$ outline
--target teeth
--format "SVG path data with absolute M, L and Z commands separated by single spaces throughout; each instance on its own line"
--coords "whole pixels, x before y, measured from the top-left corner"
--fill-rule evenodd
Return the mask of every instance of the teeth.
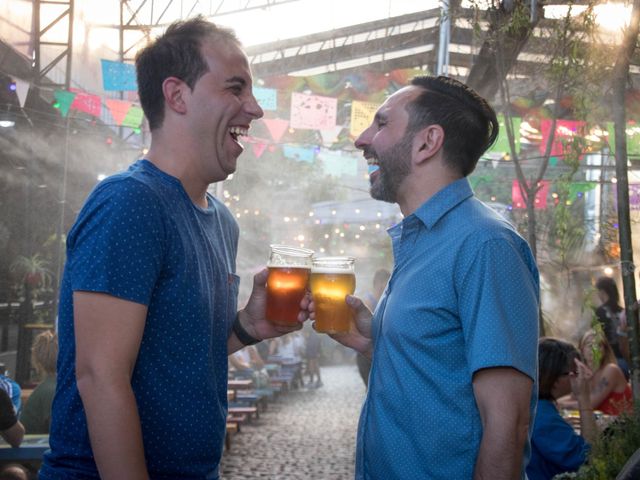
M 229 130 L 230 133 L 236 136 L 247 136 L 248 134 L 248 129 L 240 127 L 230 127 Z
M 368 165 L 379 165 L 378 159 L 374 156 L 370 154 L 365 154 L 364 157 L 367 162 Z

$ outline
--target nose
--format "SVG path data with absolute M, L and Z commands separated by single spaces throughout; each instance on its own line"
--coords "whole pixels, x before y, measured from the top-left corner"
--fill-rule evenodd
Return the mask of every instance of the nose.
M 370 126 L 362 132 L 356 139 L 354 143 L 355 147 L 362 150 L 368 145 L 370 144 L 370 134 L 371 126 Z
M 257 100 L 253 94 L 251 94 L 250 98 L 245 104 L 245 111 L 255 119 L 259 119 L 259 118 L 263 117 L 264 113 L 263 109 L 260 106 L 257 101 Z

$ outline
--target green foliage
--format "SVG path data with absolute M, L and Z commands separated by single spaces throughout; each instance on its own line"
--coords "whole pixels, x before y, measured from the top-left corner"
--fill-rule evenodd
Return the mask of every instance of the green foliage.
M 640 402 L 635 404 L 633 413 L 622 415 L 606 429 L 592 447 L 587 463 L 580 469 L 574 478 L 581 480 L 609 480 L 615 478 L 631 455 L 640 447 Z
M 527 3 L 523 2 L 514 2 L 514 8 L 510 15 L 505 23 L 501 25 L 500 29 L 502 34 L 506 36 L 514 36 L 518 35 L 522 32 L 525 32 L 531 28 L 530 15 L 530 9 Z
M 49 263 L 46 259 L 42 258 L 40 254 L 36 254 L 28 257 L 21 255 L 17 257 L 10 267 L 10 271 L 18 275 L 20 279 L 20 282 L 28 284 L 32 287 L 44 287 L 51 281 L 51 272 L 49 269 Z
M 554 87 L 558 98 L 568 97 L 572 99 L 573 117 L 589 121 L 595 121 L 603 119 L 606 109 L 603 100 L 603 79 L 612 68 L 611 57 L 598 36 L 598 26 L 595 21 L 594 7 L 596 3 L 592 1 L 586 5 L 586 9 L 579 15 L 575 14 L 573 2 L 569 2 L 567 12 L 556 29 L 550 30 L 548 41 L 550 60 L 545 74 L 550 85 Z
M 601 346 L 602 342 L 605 337 L 603 327 L 596 314 L 596 306 L 593 301 L 593 299 L 596 295 L 597 290 L 593 287 L 584 292 L 584 300 L 582 306 L 582 314 L 586 311 L 590 312 L 591 321 L 590 322 L 590 327 L 595 333 L 591 349 L 592 351 L 594 368 L 598 368 L 602 361 L 603 352 Z
M 570 169 L 566 172 L 561 174 L 554 182 L 554 186 L 558 201 L 553 214 L 553 225 L 550 237 L 553 239 L 560 262 L 563 268 L 568 268 L 568 257 L 571 249 L 575 244 L 575 239 L 584 236 L 583 220 L 572 213 L 571 205 L 572 201 L 570 197 L 571 187 L 580 164 L 580 158 L 586 149 L 586 142 L 582 136 L 578 135 L 567 141 L 563 141 L 563 149 L 565 153 L 564 162 Z

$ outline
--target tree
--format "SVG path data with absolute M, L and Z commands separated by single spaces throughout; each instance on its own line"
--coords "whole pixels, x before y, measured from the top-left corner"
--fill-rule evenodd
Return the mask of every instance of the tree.
M 551 105 L 546 111 L 550 119 L 543 120 L 538 116 L 526 119 L 533 123 L 537 122 L 541 131 L 543 121 L 550 123 L 542 154 L 533 156 L 528 152 L 524 155 L 517 151 L 515 139 L 519 132 L 514 132 L 511 87 L 508 76 L 515 62 L 514 53 L 522 48 L 538 18 L 539 12 L 532 16 L 526 3 L 516 2 L 511 5 L 510 15 L 506 15 L 503 8 L 490 10 L 491 27 L 483 44 L 494 53 L 495 74 L 499 103 L 502 107 L 511 158 L 522 197 L 526 204 L 526 235 L 534 256 L 539 259 L 538 235 L 540 234 L 536 209 L 536 196 L 543 184 L 552 155 L 559 156 L 566 171 L 555 180 L 556 207 L 551 225 L 551 236 L 555 239 L 552 259 L 567 269 L 570 248 L 576 244 L 575 237 L 581 234 L 582 228 L 570 209 L 570 185 L 578 171 L 581 157 L 591 147 L 585 140 L 588 122 L 602 117 L 603 108 L 593 100 L 602 97 L 601 83 L 593 80 L 602 75 L 611 66 L 598 46 L 593 10 L 595 3 L 589 3 L 581 14 L 575 15 L 573 3 L 569 2 L 567 11 L 563 18 L 554 22 L 546 22 L 545 48 L 548 53 L 548 59 L 541 68 L 537 85 L 544 85 L 542 98 L 537 99 L 539 104 L 545 103 Z M 584 121 L 583 130 L 565 139 L 558 139 L 556 133 L 558 120 L 567 117 Z M 483 68 L 474 66 L 469 77 L 470 84 L 477 83 L 477 68 Z M 544 334 L 544 325 L 540 315 L 540 333 Z M 566 107 L 566 98 L 571 98 L 571 107 Z M 562 150 L 562 155 L 558 155 L 557 149 Z M 481 56 L 480 63 L 486 62 Z M 540 96 L 538 87 L 536 96 Z
M 632 308 L 637 304 L 635 294 L 635 285 L 629 211 L 629 194 L 627 172 L 627 152 L 625 96 L 630 59 L 636 48 L 640 26 L 640 0 L 634 0 L 630 25 L 625 29 L 622 43 L 618 50 L 612 74 L 613 106 L 613 113 L 615 125 L 616 149 L 616 173 L 618 180 L 618 208 L 623 288 L 627 316 L 629 320 L 629 340 L 632 364 L 632 383 L 635 400 L 640 400 L 640 335 L 637 309 Z

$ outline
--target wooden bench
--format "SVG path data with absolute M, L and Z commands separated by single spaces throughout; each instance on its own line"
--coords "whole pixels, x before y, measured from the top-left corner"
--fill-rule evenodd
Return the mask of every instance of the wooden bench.
M 254 414 L 258 419 L 259 413 L 257 407 L 251 406 L 230 406 L 228 409 L 228 414 L 233 415 L 246 415 L 250 421 Z
M 245 414 L 229 414 L 227 417 L 227 422 L 229 423 L 233 423 L 237 424 L 238 433 L 240 430 L 240 425 L 247 421 L 247 415 Z

